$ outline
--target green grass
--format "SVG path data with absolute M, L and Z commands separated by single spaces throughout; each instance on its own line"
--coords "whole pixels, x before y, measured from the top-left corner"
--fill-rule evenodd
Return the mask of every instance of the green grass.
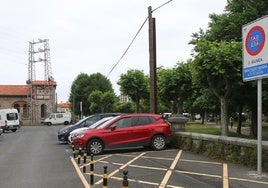
M 215 126 L 215 124 L 204 124 L 197 122 L 187 122 L 185 128 L 186 132 L 191 132 L 205 134 L 217 135 L 221 135 L 221 128 L 220 130 L 219 126 Z M 235 132 L 228 131 L 228 136 L 232 137 L 249 138 L 249 136 L 247 135 L 241 135 Z M 268 126 L 267 127 L 268 129 Z M 236 130 L 236 127 L 235 128 Z

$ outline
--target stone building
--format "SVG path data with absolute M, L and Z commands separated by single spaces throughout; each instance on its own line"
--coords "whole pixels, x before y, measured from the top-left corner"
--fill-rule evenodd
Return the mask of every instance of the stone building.
M 48 116 L 51 112 L 56 112 L 56 87 L 57 85 L 55 81 L 34 81 L 27 83 L 27 85 L 0 85 L 0 109 L 10 108 L 14 108 L 18 109 L 22 123 L 33 124 L 40 124 L 44 118 Z

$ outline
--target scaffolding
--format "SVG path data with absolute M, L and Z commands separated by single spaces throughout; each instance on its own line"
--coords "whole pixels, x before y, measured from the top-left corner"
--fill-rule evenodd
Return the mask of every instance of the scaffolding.
M 56 100 L 55 93 L 56 83 L 52 75 L 52 71 L 50 57 L 49 39 L 38 39 L 38 41 L 29 42 L 29 48 L 28 71 L 28 79 L 26 82 L 28 86 L 29 90 L 28 91 L 27 100 L 29 108 L 29 117 L 32 124 L 40 122 L 44 118 L 49 114 L 55 111 L 56 104 Z M 40 80 L 36 80 L 36 73 L 35 66 L 38 62 L 44 64 L 44 77 Z

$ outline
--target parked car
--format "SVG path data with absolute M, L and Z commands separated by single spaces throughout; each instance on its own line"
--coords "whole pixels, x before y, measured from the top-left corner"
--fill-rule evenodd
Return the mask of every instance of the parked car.
M 2 126 L 3 132 L 11 130 L 12 132 L 16 132 L 16 131 L 20 126 L 20 117 L 17 109 L 13 108 L 8 108 L 10 109 L 1 109 L 0 112 L 0 123 Z
M 169 123 L 165 119 L 162 115 L 158 114 L 124 114 L 116 117 L 110 120 L 98 127 L 94 129 L 87 130 L 77 133 L 73 138 L 73 143 L 75 148 L 81 147 L 86 149 L 89 154 L 97 155 L 102 153 L 105 148 L 115 148 L 135 146 L 149 146 L 156 150 L 161 150 L 165 149 L 172 136 L 171 128 Z
M 46 118 L 43 123 L 46 125 L 51 126 L 51 125 L 62 124 L 67 125 L 71 123 L 72 118 L 71 113 L 53 113 L 49 115 L 50 116 Z
M 70 133 L 71 132 L 76 129 L 84 127 L 87 127 L 93 124 L 101 119 L 105 118 L 106 117 L 116 116 L 120 114 L 121 113 L 103 113 L 101 114 L 95 114 L 87 117 L 79 121 L 73 125 L 70 125 L 63 128 L 58 131 L 58 140 L 61 141 L 66 142 L 68 141 L 68 137 Z
M 68 137 L 68 142 L 70 143 L 72 142 L 72 138 L 75 137 L 73 136 L 79 132 L 90 129 L 93 129 L 101 125 L 111 119 L 115 117 L 107 117 L 102 119 L 101 119 L 93 124 L 87 127 L 84 127 L 76 129 L 70 132 L 69 136 Z

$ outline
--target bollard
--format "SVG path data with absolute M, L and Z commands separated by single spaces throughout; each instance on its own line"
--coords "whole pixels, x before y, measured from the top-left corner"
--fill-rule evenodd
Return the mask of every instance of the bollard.
M 108 188 L 107 183 L 108 185 L 108 177 L 107 170 L 107 166 L 102 167 L 104 168 L 103 181 L 103 188 Z
M 81 155 L 82 151 L 82 149 L 83 148 L 79 147 L 78 160 L 78 164 L 80 164 Z
M 73 158 L 77 157 L 76 156 L 76 154 L 73 142 L 72 141 L 72 146 L 71 144 L 72 148 Z
M 91 154 L 90 167 L 90 185 L 94 185 L 94 165 L 93 154 Z
M 84 152 L 84 156 L 83 167 L 83 173 L 86 173 L 86 162 L 87 156 L 87 152 Z
M 122 188 L 128 188 L 128 177 L 127 176 L 128 172 L 129 171 L 125 170 L 123 172 L 123 184 Z

